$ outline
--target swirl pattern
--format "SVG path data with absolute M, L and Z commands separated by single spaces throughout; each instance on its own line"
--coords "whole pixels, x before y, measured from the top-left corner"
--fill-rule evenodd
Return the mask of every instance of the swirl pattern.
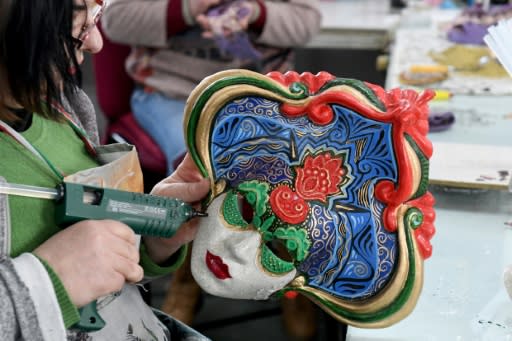
M 391 132 L 391 124 L 373 120 L 343 106 L 333 105 L 334 120 L 325 125 L 315 125 L 305 117 L 288 118 L 279 112 L 280 103 L 254 96 L 241 98 L 228 103 L 218 112 L 212 125 L 211 142 L 211 156 L 215 179 L 224 179 L 229 187 L 235 187 L 243 181 L 257 180 L 269 183 L 272 189 L 281 184 L 291 185 L 295 176 L 294 169 L 306 156 L 321 150 L 329 150 L 338 155 L 342 155 L 347 172 L 340 192 L 328 199 L 326 203 L 313 202 L 308 219 L 299 226 L 306 230 L 311 243 L 307 257 L 296 268 L 308 279 L 308 285 L 326 291 L 339 298 L 360 299 L 374 295 L 390 280 L 397 258 L 397 241 L 395 235 L 385 230 L 381 221 L 384 205 L 376 200 L 373 195 L 375 185 L 382 180 L 396 181 L 398 176 Z

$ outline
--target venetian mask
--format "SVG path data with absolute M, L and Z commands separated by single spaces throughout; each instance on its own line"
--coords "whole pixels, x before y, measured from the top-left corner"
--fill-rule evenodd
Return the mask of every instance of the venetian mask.
M 190 153 L 203 174 L 211 179 L 211 194 L 206 203 L 208 218 L 201 218 L 199 230 L 192 249 L 192 273 L 197 282 L 206 292 L 223 297 L 242 299 L 265 299 L 292 291 L 303 293 L 338 320 L 360 327 L 385 327 L 405 317 L 413 308 L 421 291 L 424 259 L 431 255 L 430 239 L 434 233 L 433 197 L 428 191 L 428 161 L 433 149 L 426 137 L 428 130 L 428 103 L 434 92 L 395 89 L 387 92 L 378 86 L 351 79 L 336 78 L 325 72 L 317 74 L 271 73 L 266 76 L 245 70 L 222 71 L 202 81 L 191 94 L 187 102 L 184 126 Z

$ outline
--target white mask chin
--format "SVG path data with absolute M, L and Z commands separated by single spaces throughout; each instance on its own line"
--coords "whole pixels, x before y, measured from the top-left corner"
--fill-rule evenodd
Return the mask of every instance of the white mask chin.
M 284 287 L 295 278 L 296 269 L 284 274 L 276 275 L 263 270 L 260 260 L 260 247 L 262 242 L 260 233 L 252 228 L 233 228 L 225 225 L 220 213 L 225 194 L 214 199 L 208 209 L 208 217 L 200 219 L 198 232 L 193 244 L 191 263 L 192 274 L 204 291 L 217 296 L 236 299 L 250 299 L 263 300 Z

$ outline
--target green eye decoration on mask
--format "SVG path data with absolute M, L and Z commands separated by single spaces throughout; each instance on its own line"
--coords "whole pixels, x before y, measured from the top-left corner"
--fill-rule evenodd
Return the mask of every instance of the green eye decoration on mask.
M 268 246 L 264 244 L 261 250 L 261 262 L 264 268 L 268 271 L 276 274 L 280 274 L 289 272 L 294 269 L 294 265 L 292 262 L 288 262 L 283 260 L 274 254 L 274 253 Z
M 279 227 L 273 232 L 268 231 L 264 232 L 263 237 L 266 242 L 274 241 L 278 241 L 282 242 L 293 259 L 299 262 L 305 259 L 308 253 L 308 250 L 311 244 L 304 229 L 298 229 L 294 227 L 285 228 Z M 276 255 L 265 243 L 262 248 L 262 264 L 266 270 L 275 273 L 283 273 L 291 271 L 294 267 L 294 263 L 284 260 Z
M 237 189 L 245 198 L 254 210 L 254 214 L 253 218 L 252 223 L 256 228 L 260 229 L 265 223 L 270 226 L 267 222 L 268 220 L 262 223 L 262 217 L 266 211 L 267 205 L 269 199 L 268 194 L 269 188 L 268 184 L 259 182 L 255 180 L 246 182 L 240 184 Z
M 294 227 L 284 228 L 280 227 L 273 232 L 273 237 L 280 239 L 285 241 L 286 248 L 293 254 L 296 261 L 303 261 L 306 257 L 311 243 L 304 229 L 298 229 Z
M 243 217 L 239 207 L 238 196 L 234 191 L 228 191 L 223 203 L 222 210 L 223 216 L 227 223 L 233 226 L 237 227 L 246 228 L 249 224 Z
M 253 214 L 252 221 L 249 222 L 244 219 L 242 210 L 237 193 L 234 191 L 229 191 L 227 194 L 223 204 L 223 215 L 226 222 L 233 226 L 245 228 L 251 223 L 258 229 L 264 226 L 268 229 L 272 223 L 274 218 L 273 216 L 271 221 L 267 220 L 263 222 L 261 218 L 266 211 L 268 199 L 268 195 L 267 193 L 269 188 L 268 184 L 252 180 L 254 181 L 244 182 L 237 187 L 237 192 L 240 193 L 253 210 Z
M 283 242 L 288 252 L 294 260 L 300 262 L 306 258 L 311 243 L 305 230 L 303 229 L 292 227 L 285 228 L 283 227 L 278 227 L 274 232 L 266 231 L 263 235 L 264 241 L 269 242 L 275 240 Z M 294 268 L 293 262 L 289 262 L 278 257 L 267 245 L 263 245 L 262 252 L 262 265 L 269 271 L 275 273 L 282 273 L 290 271 Z
M 261 233 L 264 242 L 269 242 L 275 240 L 281 241 L 288 252 L 295 261 L 303 261 L 306 257 L 311 243 L 304 229 L 293 227 L 279 227 L 273 231 L 268 231 L 276 220 L 276 216 L 272 214 L 266 218 L 263 217 L 267 211 L 269 199 L 269 188 L 268 184 L 253 180 L 240 184 L 235 191 L 229 191 L 226 196 L 223 206 L 223 212 L 224 218 L 228 224 L 241 228 L 246 228 L 251 224 Z M 291 271 L 294 267 L 294 263 L 281 258 L 273 252 L 271 248 L 264 244 L 262 248 L 261 258 L 263 267 L 267 270 L 273 273 L 283 273 Z M 243 208 L 241 204 L 239 194 L 252 207 L 253 211 L 252 221 L 247 221 L 243 215 Z

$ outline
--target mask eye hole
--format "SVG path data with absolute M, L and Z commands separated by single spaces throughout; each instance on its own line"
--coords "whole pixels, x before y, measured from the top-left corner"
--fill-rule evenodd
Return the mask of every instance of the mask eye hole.
M 289 262 L 293 262 L 294 260 L 292 256 L 286 246 L 284 241 L 280 239 L 274 239 L 266 243 L 266 246 L 271 250 L 274 255 L 284 261 Z
M 253 210 L 251 205 L 246 200 L 243 196 L 233 191 L 229 191 L 226 195 L 221 208 L 223 216 L 227 224 L 234 228 L 246 228 L 251 223 L 253 218 L 252 215 Z M 244 214 L 244 209 L 245 211 L 245 217 Z
M 251 204 L 247 201 L 245 197 L 240 194 L 237 194 L 237 199 L 239 211 L 241 212 L 242 217 L 245 221 L 249 223 L 252 222 L 254 215 L 254 210 Z

